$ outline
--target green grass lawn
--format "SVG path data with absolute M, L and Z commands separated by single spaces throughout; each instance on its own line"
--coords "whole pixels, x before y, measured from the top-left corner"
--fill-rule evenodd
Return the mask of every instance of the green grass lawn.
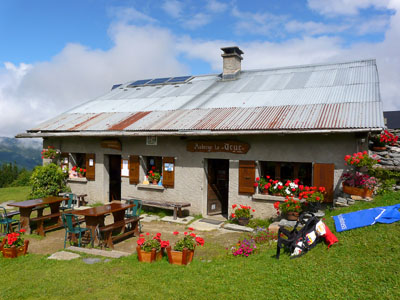
M 23 186 L 25 187 L 16 187 L 0 188 L 0 203 L 1 203 L 12 200 L 19 201 L 23 201 L 27 199 L 29 194 L 31 190 L 31 187 L 27 186 Z
M 339 243 L 328 250 L 325 244 L 320 244 L 304 256 L 293 260 L 289 259 L 288 254 L 281 254 L 281 259 L 277 260 L 273 257 L 276 251 L 276 247 L 264 248 L 257 254 L 246 258 L 225 257 L 203 261 L 196 259 L 187 267 L 169 265 L 165 258 L 160 263 L 146 264 L 137 262 L 136 255 L 91 265 L 86 264 L 80 259 L 72 261 L 57 261 L 47 260 L 45 256 L 31 254 L 17 259 L 0 259 L 0 269 L 2 273 L 0 299 L 165 299 L 396 299 L 400 299 L 400 222 L 389 224 L 381 224 L 340 233 L 336 233 L 331 216 L 376 206 L 390 205 L 400 202 L 400 192 L 376 198 L 372 203 L 362 202 L 350 207 L 327 212 L 326 223 L 339 239 Z M 203 247 L 214 247 L 207 244 Z

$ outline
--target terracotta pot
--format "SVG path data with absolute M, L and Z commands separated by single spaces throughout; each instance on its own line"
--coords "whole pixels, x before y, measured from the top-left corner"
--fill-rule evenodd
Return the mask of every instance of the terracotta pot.
M 261 194 L 266 195 L 268 195 L 268 191 L 269 190 L 265 189 L 261 191 Z
M 160 261 L 162 258 L 162 250 L 156 251 L 156 249 L 154 247 L 151 252 L 147 252 L 141 249 L 142 248 L 138 245 L 136 248 L 138 257 L 138 260 L 141 262 L 146 262 L 150 263 L 156 261 Z
M 354 195 L 359 196 L 363 198 L 370 197 L 372 197 L 373 193 L 373 190 L 370 190 L 366 188 L 360 188 L 348 186 L 343 183 L 342 184 L 343 188 L 343 192 L 350 195 Z
M 81 178 L 85 177 L 82 175 L 84 174 L 79 173 L 78 172 L 78 177 Z
M 28 249 L 29 241 L 30 240 L 25 240 L 24 243 L 24 245 L 19 247 L 12 246 L 11 248 L 4 248 L 5 240 L 7 239 L 3 239 L 3 241 L 0 247 L 0 251 L 2 252 L 4 258 L 16 258 L 18 257 L 26 254 Z
M 171 246 L 168 246 L 166 249 L 168 257 L 169 263 L 171 264 L 182 265 L 186 265 L 193 261 L 192 260 L 194 255 L 194 250 L 189 250 L 186 248 L 183 249 L 183 251 L 176 251 L 172 250 Z
M 374 146 L 373 145 L 372 150 L 377 152 L 381 152 L 386 150 L 386 146 Z
M 238 221 L 239 225 L 245 226 L 248 225 L 249 221 L 249 218 L 245 218 L 241 217 L 242 218 L 238 218 Z
M 283 196 L 279 193 L 273 193 L 273 196 L 278 196 L 282 197 Z
M 292 221 L 297 221 L 299 217 L 299 212 L 287 212 L 286 215 L 286 219 Z
M 157 185 L 158 183 L 158 181 L 157 180 L 153 180 L 152 183 L 153 185 Z

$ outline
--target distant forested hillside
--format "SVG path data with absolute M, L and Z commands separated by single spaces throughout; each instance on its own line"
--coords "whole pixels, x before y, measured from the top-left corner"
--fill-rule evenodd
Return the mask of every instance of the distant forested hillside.
M 0 137 L 0 165 L 4 163 L 11 163 L 15 162 L 18 167 L 21 167 L 29 170 L 33 169 L 37 165 L 41 165 L 42 162 L 41 157 L 42 143 L 41 139 L 37 140 L 27 139 L 19 139 L 3 137 Z

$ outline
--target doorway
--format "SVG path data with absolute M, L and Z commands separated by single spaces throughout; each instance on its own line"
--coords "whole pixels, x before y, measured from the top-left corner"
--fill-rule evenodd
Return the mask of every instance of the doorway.
M 207 215 L 224 214 L 228 214 L 228 203 L 229 181 L 229 160 L 219 159 L 208 159 L 207 186 Z
M 121 200 L 121 156 L 119 155 L 109 155 L 109 177 L 110 175 L 109 182 L 109 200 L 110 202 L 114 200 Z

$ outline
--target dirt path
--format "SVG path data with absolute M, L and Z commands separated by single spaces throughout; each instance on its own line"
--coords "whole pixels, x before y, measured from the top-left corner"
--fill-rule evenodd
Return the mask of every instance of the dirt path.
M 206 232 L 195 231 L 196 234 L 204 238 L 206 243 L 204 247 L 198 247 L 196 250 L 196 257 L 204 259 L 209 259 L 218 256 L 224 255 L 226 252 L 225 248 L 229 248 L 238 241 L 238 239 L 244 234 L 226 230 L 215 230 Z M 63 249 L 64 243 L 65 229 L 60 229 L 45 233 L 47 237 L 41 238 L 36 236 L 26 237 L 30 240 L 29 249 L 29 253 L 49 255 Z M 144 233 L 148 232 L 153 235 L 159 232 L 163 240 L 169 240 L 172 245 L 179 237 L 173 235 L 174 230 L 182 233 L 188 231 L 187 226 L 159 221 L 155 221 L 148 223 L 142 223 L 142 232 Z M 136 242 L 139 237 L 132 237 L 116 244 L 115 245 L 115 250 L 131 253 L 136 253 Z M 67 241 L 67 247 L 70 245 Z

